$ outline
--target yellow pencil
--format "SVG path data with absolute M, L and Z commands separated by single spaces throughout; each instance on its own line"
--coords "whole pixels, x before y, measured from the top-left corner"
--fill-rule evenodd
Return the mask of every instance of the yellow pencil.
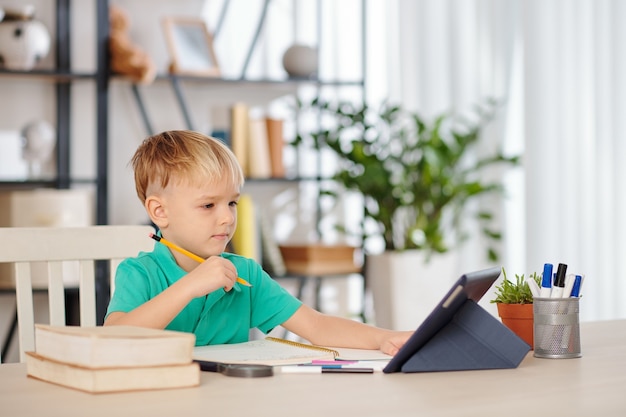
M 163 238 L 152 233 L 150 233 L 150 237 L 158 242 L 159 242 L 170 248 L 179 252 L 200 263 L 204 262 L 204 259 L 197 255 L 176 245 L 173 243 Z M 253 286 L 242 278 L 238 277 L 237 280 L 240 284 L 250 287 Z

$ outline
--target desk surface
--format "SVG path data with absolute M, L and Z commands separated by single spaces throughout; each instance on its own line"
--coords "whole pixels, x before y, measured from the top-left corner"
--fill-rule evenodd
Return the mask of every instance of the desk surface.
M 202 373 L 201 385 L 195 388 L 92 395 L 27 378 L 24 364 L 0 364 L 0 415 L 13 417 L 36 415 L 90 416 L 141 415 L 152 416 L 244 416 L 253 413 L 271 417 L 290 416 L 414 416 L 419 414 L 433 416 L 486 415 L 526 416 L 530 415 L 593 416 L 626 416 L 626 320 L 581 323 L 582 359 L 538 359 L 529 354 L 517 369 L 413 374 L 282 374 L 267 378 L 247 379 L 224 376 L 212 373 Z

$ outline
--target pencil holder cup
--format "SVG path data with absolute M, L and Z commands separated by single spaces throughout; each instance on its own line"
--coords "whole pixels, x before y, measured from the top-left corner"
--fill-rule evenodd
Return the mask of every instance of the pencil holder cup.
M 579 297 L 570 298 L 534 298 L 533 303 L 534 329 L 534 356 L 540 358 L 577 358 L 582 356 L 581 351 L 579 317 Z

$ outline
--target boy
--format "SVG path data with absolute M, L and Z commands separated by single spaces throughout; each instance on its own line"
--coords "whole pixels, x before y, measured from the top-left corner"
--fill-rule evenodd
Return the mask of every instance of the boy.
M 255 261 L 224 251 L 236 228 L 237 204 L 244 178 L 241 168 L 232 152 L 219 141 L 193 131 L 167 131 L 148 138 L 140 145 L 132 159 L 137 193 L 153 223 L 160 229 L 159 235 L 206 260 L 200 263 L 157 242 L 153 251 L 121 262 L 116 274 L 116 289 L 109 305 L 104 325 L 130 325 L 190 332 L 196 334 L 196 345 L 247 342 L 250 329 L 255 327 L 266 333 L 280 325 L 314 344 L 328 346 L 375 349 L 394 355 L 412 333 L 387 330 L 350 320 L 323 314 L 307 306 L 276 283 Z M 236 281 L 239 276 L 253 285 L 249 288 Z

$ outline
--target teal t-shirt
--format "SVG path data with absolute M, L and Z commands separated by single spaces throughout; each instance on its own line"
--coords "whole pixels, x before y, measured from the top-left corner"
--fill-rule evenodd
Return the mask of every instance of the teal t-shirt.
M 239 276 L 249 282 L 253 286 L 249 287 L 237 283 L 229 293 L 222 289 L 217 290 L 205 296 L 193 299 L 170 323 L 165 329 L 194 333 L 196 337 L 196 346 L 245 342 L 249 337 L 249 329 L 256 328 L 267 333 L 290 318 L 301 305 L 301 301 L 285 290 L 264 271 L 256 261 L 233 254 L 223 252 L 222 256 L 232 262 L 236 268 Z M 177 265 L 169 249 L 163 245 L 155 243 L 154 251 L 150 252 L 141 252 L 137 257 L 125 259 L 118 267 L 115 278 L 115 290 L 107 310 L 107 315 L 113 312 L 129 312 L 158 295 L 187 273 Z

